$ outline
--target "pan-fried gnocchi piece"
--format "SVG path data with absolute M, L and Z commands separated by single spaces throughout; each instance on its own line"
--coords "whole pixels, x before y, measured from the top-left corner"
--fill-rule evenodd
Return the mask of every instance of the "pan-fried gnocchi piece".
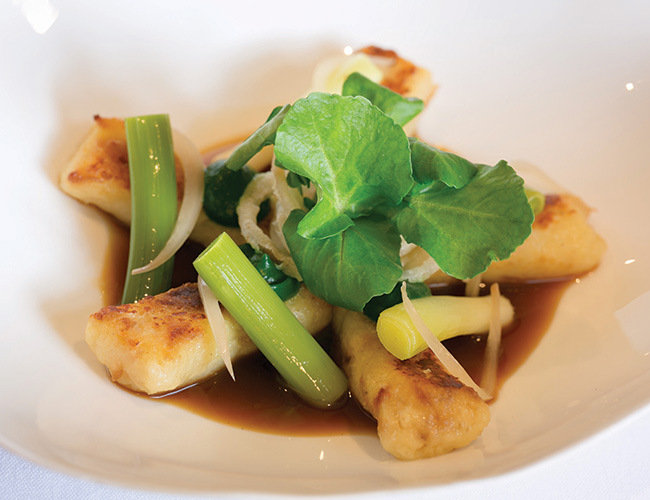
M 85 203 L 92 204 L 112 215 L 121 222 L 128 225 L 131 218 L 130 183 L 128 160 L 124 121 L 119 119 L 94 116 L 94 123 L 76 153 L 61 174 L 60 181 L 62 189 L 68 194 Z M 177 178 L 182 184 L 182 170 L 176 165 Z M 180 184 L 178 192 L 183 193 Z
M 410 61 L 400 57 L 395 51 L 383 49 L 375 46 L 361 48 L 359 52 L 368 55 L 372 61 L 376 63 L 383 73 L 383 77 L 379 83 L 387 87 L 397 93 L 407 97 L 416 97 L 421 99 L 426 103 L 431 99 L 437 87 L 433 84 L 431 74 L 425 69 L 416 65 Z
M 159 394 L 176 390 L 210 377 L 225 365 L 219 354 L 201 302 L 196 284 L 186 284 L 161 294 L 145 298 L 137 303 L 105 307 L 91 316 L 86 327 L 86 341 L 101 363 L 106 366 L 112 380 L 132 390 L 149 394 Z M 309 332 L 315 334 L 325 328 L 331 320 L 332 309 L 330 305 L 312 295 L 303 286 L 297 295 L 287 301 L 286 305 Z M 227 311 L 223 310 L 231 356 L 234 360 L 255 351 L 255 346 L 240 326 Z
M 433 353 L 427 350 L 407 360 L 401 361 L 390 354 L 379 342 L 376 332 L 376 324 L 362 314 L 337 308 L 334 313 L 333 328 L 340 364 L 348 377 L 352 394 L 359 402 L 377 421 L 378 436 L 384 449 L 399 459 L 412 460 L 437 456 L 468 445 L 478 437 L 489 421 L 489 408 L 473 389 L 469 388 L 447 373 Z

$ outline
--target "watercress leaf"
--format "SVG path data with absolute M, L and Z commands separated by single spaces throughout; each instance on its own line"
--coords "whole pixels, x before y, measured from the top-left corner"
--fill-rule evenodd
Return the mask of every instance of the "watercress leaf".
M 401 281 L 396 284 L 394 288 L 390 293 L 372 298 L 365 306 L 363 310 L 364 314 L 374 321 L 377 321 L 381 312 L 397 304 L 402 303 L 401 287 L 402 283 Z M 431 290 L 427 284 L 421 282 L 415 283 L 406 282 L 407 295 L 410 299 L 414 299 L 431 296 Z
M 306 209 L 309 210 L 313 208 L 315 206 L 316 202 L 316 197 L 315 195 L 311 198 L 307 197 L 303 197 L 303 202 Z
M 440 181 L 448 186 L 456 188 L 460 188 L 467 184 L 473 178 L 477 171 L 477 167 L 472 163 L 452 153 L 442 151 L 419 140 L 411 137 L 409 139 L 411 150 L 411 158 L 414 178 L 419 183 L 428 183 L 434 181 Z
M 316 185 L 318 196 L 317 204 L 302 220 L 297 230 L 300 235 L 307 238 L 323 238 L 334 235 L 348 227 L 352 219 L 369 214 L 376 205 L 383 203 L 397 205 L 409 191 L 413 183 L 411 172 L 410 150 L 408 140 L 402 128 L 363 97 L 347 97 L 313 92 L 306 98 L 298 100 L 287 114 L 277 132 L 275 143 L 275 154 L 284 168 L 309 179 Z
M 324 199 L 317 202 L 315 206 L 309 211 L 305 219 L 308 219 L 307 224 L 302 220 L 298 227 L 298 233 L 303 235 L 303 228 L 308 228 L 304 237 L 311 239 L 323 239 L 340 233 L 349 227 L 354 226 L 354 222 L 348 215 L 338 212 L 337 208 L 332 206 L 329 199 Z
M 283 110 L 284 106 L 276 106 L 271 112 L 265 121 L 265 123 L 267 123 L 276 116 Z
M 394 224 L 386 219 L 367 217 L 356 218 L 354 225 L 339 234 L 325 239 L 317 240 L 304 238 L 298 234 L 298 224 L 305 218 L 305 213 L 295 209 L 289 216 L 283 227 L 284 235 L 297 267 L 306 285 L 311 292 L 332 304 L 360 312 L 372 297 L 390 292 L 402 274 L 401 262 L 399 257 L 400 237 Z
M 290 187 L 301 189 L 303 185 L 308 188 L 310 185 L 310 180 L 293 172 L 288 172 L 286 179 L 287 183 Z
M 245 140 L 240 145 L 229 157 L 225 163 L 225 167 L 231 170 L 238 170 L 251 160 L 251 158 L 265 147 L 274 143 L 277 131 L 287 113 L 292 106 L 288 104 L 281 107 L 275 107 L 267 119 L 267 121 Z
M 423 101 L 417 98 L 407 98 L 381 85 L 376 83 L 359 73 L 356 72 L 349 75 L 344 83 L 342 91 L 342 95 L 347 96 L 362 96 L 368 99 L 371 103 L 379 108 L 399 125 L 403 126 L 420 113 L 424 107 Z
M 217 160 L 205 168 L 204 175 L 203 209 L 209 219 L 221 225 L 232 227 L 239 227 L 238 218 L 236 210 L 240 200 L 247 186 L 255 176 L 255 172 L 246 165 L 236 171 L 226 168 L 224 160 Z M 268 214 L 271 203 L 267 200 L 262 203 L 258 216 L 258 220 L 262 219 Z
M 529 236 L 534 216 L 524 191 L 523 181 L 506 162 L 502 161 L 495 166 L 477 165 L 478 171 L 471 181 L 461 189 L 447 187 L 412 194 L 408 199 L 408 203 L 396 217 L 398 228 L 405 239 L 422 247 L 433 257 L 443 271 L 459 279 L 467 279 L 484 272 L 492 261 L 506 259 Z

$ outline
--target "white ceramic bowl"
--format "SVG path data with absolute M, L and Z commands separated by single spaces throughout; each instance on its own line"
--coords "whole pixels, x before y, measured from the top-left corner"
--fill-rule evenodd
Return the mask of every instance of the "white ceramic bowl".
M 650 338 L 647 326 L 650 292 L 649 168 L 650 86 L 648 7 L 640 2 L 600 2 L 587 9 L 575 3 L 551 2 L 524 3 L 402 2 L 404 11 L 391 2 L 310 4 L 284 1 L 254 5 L 121 0 L 109 3 L 55 2 L 58 16 L 47 30 L 47 15 L 35 21 L 25 9 L 48 2 L 15 1 L 0 7 L 0 142 L 3 154 L 2 204 L 2 346 L 0 350 L 0 444 L 32 460 L 64 472 L 137 487 L 192 492 L 330 494 L 427 487 L 507 472 L 550 456 L 602 430 L 650 401 Z M 158 112 L 169 112 L 175 126 L 204 148 L 220 138 L 248 131 L 275 105 L 291 101 L 309 86 L 312 67 L 321 57 L 368 43 L 389 47 L 431 70 L 440 89 L 421 121 L 420 134 L 485 164 L 503 159 L 538 166 L 595 208 L 591 221 L 610 245 L 600 268 L 566 293 L 548 333 L 523 367 L 505 384 L 485 434 L 471 446 L 443 457 L 412 463 L 399 462 L 385 453 L 375 438 L 352 436 L 301 438 L 267 435 L 220 425 L 171 406 L 136 398 L 112 385 L 82 339 L 86 317 L 102 305 L 98 281 L 107 249 L 108 232 L 101 215 L 60 193 L 56 176 L 81 139 L 94 115 L 121 116 Z

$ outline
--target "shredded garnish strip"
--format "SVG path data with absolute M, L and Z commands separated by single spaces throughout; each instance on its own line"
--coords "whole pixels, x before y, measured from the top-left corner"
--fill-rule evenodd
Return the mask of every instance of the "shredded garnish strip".
M 219 302 L 203 279 L 199 276 L 197 283 L 199 292 L 203 305 L 217 348 L 232 379 L 235 380 L 235 376 L 226 333 L 227 329 L 226 325 Z
M 481 382 L 482 387 L 490 394 L 495 394 L 498 363 L 498 356 L 501 339 L 502 328 L 501 325 L 499 300 L 501 295 L 498 283 L 493 283 L 490 288 L 491 304 L 491 311 L 490 326 L 486 344 L 482 377 Z
M 293 260 L 290 256 L 290 252 L 282 231 L 283 226 L 291 212 L 296 209 L 305 210 L 305 206 L 303 200 L 303 196 L 299 190 L 290 187 L 287 182 L 287 171 L 274 165 L 270 168 L 273 176 L 274 215 L 271 221 L 269 232 L 270 238 L 277 247 L 286 253 L 287 257 L 286 261 Z M 275 156 L 273 160 L 275 163 Z
M 273 178 L 271 172 L 266 172 L 261 174 L 256 175 L 246 188 L 237 207 L 238 221 L 242 235 L 247 242 L 257 250 L 262 249 L 277 259 L 280 253 L 269 237 L 259 226 L 257 220 L 261 203 L 271 196 L 273 188 Z
M 402 237 L 402 244 L 400 250 L 400 257 L 403 268 L 403 272 L 400 280 L 411 282 L 422 282 L 429 278 L 440 269 L 434 259 L 423 249 L 411 243 L 407 243 Z

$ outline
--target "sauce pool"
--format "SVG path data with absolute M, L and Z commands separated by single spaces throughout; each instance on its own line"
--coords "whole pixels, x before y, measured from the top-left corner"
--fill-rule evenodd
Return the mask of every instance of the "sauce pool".
M 375 434 L 377 424 L 351 397 L 344 406 L 335 410 L 318 410 L 304 404 L 287 388 L 271 366 L 258 352 L 236 362 L 234 367 L 237 381 L 233 382 L 225 369 L 210 379 L 178 392 L 154 399 L 178 406 L 207 418 L 239 428 L 275 434 L 302 436 L 354 434 Z M 516 284 L 500 283 L 501 293 L 511 301 L 516 312 L 514 323 L 503 330 L 497 378 L 498 389 L 529 356 L 548 328 L 563 293 L 573 279 L 562 280 Z M 125 275 L 128 252 L 128 230 L 113 223 L 110 233 L 110 247 L 105 262 L 101 283 L 105 304 L 119 303 Z M 471 335 L 448 340 L 445 345 L 475 380 L 480 380 L 486 335 Z M 202 246 L 188 243 L 177 254 L 172 287 L 197 279 L 191 262 L 202 250 Z M 437 286 L 432 289 L 432 293 L 461 295 L 465 289 L 461 286 Z M 323 332 L 319 339 L 326 349 L 329 341 L 328 332 Z

